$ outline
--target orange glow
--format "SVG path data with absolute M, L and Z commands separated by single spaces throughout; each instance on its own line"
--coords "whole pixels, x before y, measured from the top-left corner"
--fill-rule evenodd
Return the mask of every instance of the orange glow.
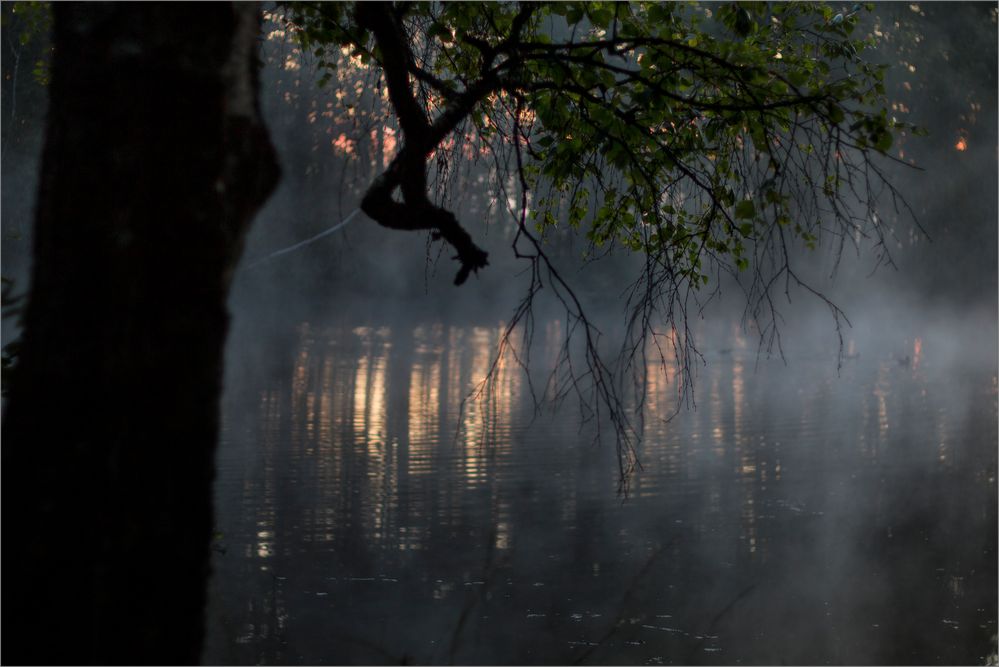
M 913 369 L 918 368 L 921 359 L 922 343 L 921 338 L 917 337 L 914 342 L 913 355 Z
M 519 121 L 522 126 L 529 126 L 533 124 L 536 119 L 536 115 L 534 111 L 530 109 L 525 108 L 520 110 L 519 117 Z
M 954 146 L 956 150 L 961 151 L 965 151 L 967 148 L 967 142 L 965 138 L 961 137 Z
M 353 153 L 356 143 L 354 140 L 348 138 L 345 133 L 341 133 L 337 139 L 332 142 L 333 146 L 340 152 L 348 155 Z
M 383 159 L 386 168 L 395 152 L 397 141 L 394 128 L 389 127 L 384 127 L 384 152 Z

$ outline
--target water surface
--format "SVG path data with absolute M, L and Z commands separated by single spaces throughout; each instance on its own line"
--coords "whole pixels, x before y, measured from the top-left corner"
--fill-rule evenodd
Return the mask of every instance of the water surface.
M 490 402 L 461 402 L 490 365 L 502 326 L 409 322 L 320 325 L 300 321 L 276 336 L 237 328 L 230 352 L 216 495 L 217 524 L 206 661 L 213 663 L 605 663 L 654 664 L 981 663 L 996 629 L 996 369 L 994 349 L 983 358 L 942 353 L 946 341 L 898 335 L 838 367 L 833 351 L 797 355 L 787 363 L 760 358 L 739 330 L 709 348 L 695 385 L 696 408 L 665 422 L 675 406 L 674 385 L 653 377 L 639 455 L 643 466 L 621 496 L 613 442 L 595 443 L 593 424 L 582 425 L 573 405 L 536 417 L 524 376 L 512 363 L 503 366 Z M 542 350 L 532 363 L 546 364 L 543 341 L 561 336 L 557 323 L 539 326 Z

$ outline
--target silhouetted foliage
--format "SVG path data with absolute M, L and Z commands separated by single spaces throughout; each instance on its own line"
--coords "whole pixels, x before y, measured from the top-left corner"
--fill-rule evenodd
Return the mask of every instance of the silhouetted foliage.
M 644 372 L 649 353 L 686 371 L 698 354 L 686 323 L 725 273 L 745 288 L 747 315 L 757 323 L 767 350 L 781 349 L 775 293 L 801 287 L 827 302 L 838 328 L 845 319 L 841 310 L 801 277 L 793 261 L 795 246 L 858 246 L 871 239 L 880 262 L 892 262 L 885 239 L 892 235 L 878 204 L 897 210 L 906 205 L 884 174 L 896 134 L 920 131 L 888 113 L 883 66 L 866 59 L 875 37 L 854 37 L 860 18 L 874 6 L 857 4 L 847 13 L 819 4 L 745 2 L 706 6 L 681 3 L 466 3 L 324 4 L 290 2 L 282 5 L 284 21 L 330 83 L 345 69 L 373 71 L 377 90 L 384 85 L 399 126 L 399 148 L 388 167 L 370 183 L 361 208 L 381 224 L 394 229 L 427 230 L 456 249 L 458 285 L 487 264 L 487 257 L 446 207 L 432 201 L 427 179 L 434 155 L 459 149 L 492 157 L 504 197 L 515 202 L 513 252 L 533 261 L 531 284 L 509 327 L 508 336 L 522 323 L 530 345 L 533 296 L 548 285 L 564 306 L 570 323 L 561 361 L 548 386 L 556 401 L 573 392 L 596 419 L 605 408 L 622 448 L 622 479 L 635 464 L 627 446 L 631 431 L 621 397 L 629 373 Z M 594 255 L 616 246 L 645 255 L 645 269 L 627 291 L 630 313 L 627 341 L 616 364 L 605 362 L 598 349 L 599 334 L 570 285 L 550 262 L 540 239 L 562 226 L 585 234 Z M 573 338 L 584 341 L 584 364 L 572 364 Z

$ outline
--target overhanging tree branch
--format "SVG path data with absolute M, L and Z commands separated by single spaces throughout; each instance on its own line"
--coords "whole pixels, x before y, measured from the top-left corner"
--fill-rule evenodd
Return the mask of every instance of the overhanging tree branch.
M 505 49 L 516 42 L 533 9 L 532 5 L 524 5 L 513 20 L 511 33 L 497 49 L 488 49 L 483 53 L 480 78 L 460 93 L 449 96 L 449 101 L 443 112 L 431 123 L 413 92 L 409 77 L 411 73 L 438 88 L 444 87 L 440 80 L 422 71 L 415 63 L 408 36 L 397 13 L 387 3 L 357 3 L 355 13 L 358 25 L 371 31 L 378 47 L 390 99 L 402 130 L 404 144 L 383 174 L 372 183 L 362 200 L 361 207 L 365 213 L 384 226 L 402 230 L 431 230 L 454 247 L 461 266 L 454 280 L 456 285 L 463 284 L 469 275 L 488 264 L 488 254 L 477 246 L 453 213 L 431 202 L 427 194 L 426 162 L 429 155 L 471 112 L 487 95 L 501 88 L 503 80 L 490 68 L 499 48 Z M 402 192 L 402 202 L 392 199 L 396 187 Z
M 532 259 L 532 283 L 515 319 L 527 318 L 542 281 L 564 305 L 570 332 L 587 337 L 585 366 L 563 351 L 568 374 L 555 379 L 557 397 L 579 389 L 581 380 L 616 393 L 630 374 L 642 377 L 657 354 L 661 368 L 674 363 L 683 376 L 678 387 L 689 387 L 689 365 L 699 357 L 686 320 L 719 292 L 705 289 L 709 276 L 731 275 L 745 291 L 748 317 L 760 327 L 780 349 L 773 290 L 796 283 L 817 294 L 790 265 L 795 242 L 813 248 L 824 235 L 843 246 L 869 234 L 887 257 L 886 223 L 875 214 L 875 202 L 887 192 L 871 182 L 886 180 L 872 160 L 889 155 L 893 134 L 912 128 L 886 114 L 882 70 L 858 57 L 868 42 L 849 37 L 858 19 L 831 22 L 825 7 L 789 3 L 749 9 L 726 4 L 710 10 L 660 3 L 606 6 L 601 3 L 448 5 L 358 5 L 342 34 L 360 43 L 340 42 L 373 59 L 383 71 L 401 131 L 401 148 L 366 193 L 361 207 L 380 224 L 395 229 L 425 229 L 456 247 L 459 284 L 488 260 L 451 212 L 429 201 L 427 163 L 450 134 L 473 123 L 480 149 L 496 158 L 499 194 L 511 186 L 502 180 L 518 176 L 522 194 L 514 255 Z M 585 229 L 592 249 L 622 247 L 645 254 L 644 270 L 628 290 L 627 339 L 614 365 L 596 355 L 597 332 L 589 327 L 582 305 L 548 261 L 540 241 L 562 224 Z M 641 389 L 633 406 L 640 421 L 645 395 Z M 528 214 L 543 232 L 537 237 L 525 227 Z M 572 30 L 557 38 L 561 19 Z M 614 405 L 593 394 L 593 405 Z M 321 24 L 308 33 L 322 39 Z M 516 174 L 508 163 L 517 157 Z

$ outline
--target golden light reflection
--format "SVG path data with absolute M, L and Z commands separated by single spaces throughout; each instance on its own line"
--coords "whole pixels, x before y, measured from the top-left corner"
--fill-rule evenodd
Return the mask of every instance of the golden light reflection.
M 412 475 L 426 474 L 432 472 L 433 451 L 441 439 L 440 411 L 441 403 L 440 393 L 442 366 L 444 357 L 443 351 L 439 346 L 429 349 L 424 345 L 424 353 L 418 355 L 418 359 L 414 361 L 409 378 L 408 423 L 409 454 L 407 472 Z M 426 332 L 419 329 L 414 334 L 418 341 L 426 337 Z
M 369 391 L 368 372 L 369 358 L 363 355 L 358 361 L 354 384 L 354 400 L 353 421 L 355 433 L 357 439 L 364 439 L 367 427 L 368 395 Z
M 890 425 L 889 420 L 887 404 L 887 398 L 890 386 L 889 382 L 890 372 L 889 364 L 883 363 L 879 366 L 877 379 L 873 393 L 877 401 L 878 436 L 880 444 L 884 444 L 887 440 Z
M 736 447 L 740 448 L 743 443 L 743 411 L 746 398 L 744 393 L 745 387 L 743 376 L 743 363 L 740 361 L 736 361 L 733 366 L 732 388 L 733 396 L 733 406 L 734 420 L 733 439 Z
M 512 337 L 501 344 L 507 325 L 501 321 L 495 328 L 476 327 L 471 330 L 467 346 L 471 348 L 470 357 L 461 360 L 467 383 L 458 396 L 467 396 L 472 392 L 465 404 L 460 425 L 463 469 L 466 485 L 471 486 L 482 484 L 490 478 L 489 471 L 497 457 L 509 454 L 509 436 L 514 409 L 520 399 L 524 372 L 517 362 L 517 355 L 523 354 L 518 339 Z
M 677 381 L 676 352 L 678 343 L 675 331 L 671 330 L 667 335 L 653 332 L 646 342 L 645 354 L 647 361 L 644 378 L 648 419 L 646 425 L 646 437 L 662 435 L 664 421 L 675 412 L 678 388 L 675 383 Z
M 756 510 L 756 503 L 749 490 L 750 486 L 747 486 L 746 496 L 743 501 L 742 516 L 743 537 L 746 541 L 749 553 L 754 554 L 757 550 L 758 532 Z
M 496 390 L 487 383 L 481 387 L 482 391 L 476 400 L 467 401 L 463 417 L 461 427 L 464 434 L 463 443 L 467 450 L 486 443 L 489 404 Z M 470 333 L 468 345 L 471 349 L 470 376 L 473 382 L 482 382 L 488 374 L 492 347 L 490 338 L 491 330 L 483 327 L 473 327 Z M 474 475 L 476 468 L 475 460 L 466 463 L 466 474 Z M 462 395 L 467 394 L 472 388 L 468 387 L 460 389 Z
M 318 436 L 318 443 L 320 450 L 328 454 L 333 441 L 332 426 L 334 417 L 333 412 L 333 357 L 327 357 L 324 361 L 321 375 L 319 403 Z
M 497 523 L 495 530 L 495 548 L 503 550 L 510 549 L 511 547 L 511 526 L 509 522 L 502 521 Z
M 721 394 L 721 381 L 719 375 L 713 375 L 711 383 L 711 388 L 709 394 L 710 417 L 715 424 L 712 430 L 712 434 L 714 443 L 714 452 L 720 457 L 724 455 L 726 442 L 725 433 L 720 419 L 723 403 L 723 398 Z
M 305 418 L 305 439 L 304 444 L 307 448 L 311 446 L 314 441 L 317 410 L 317 394 L 313 391 L 307 391 L 305 398 L 306 411 Z
M 445 378 L 447 396 L 452 398 L 457 402 L 466 395 L 467 390 L 462 379 L 462 364 L 465 335 L 464 329 L 457 327 L 449 327 L 445 337 L 446 361 L 448 371 Z
M 954 148 L 958 151 L 962 152 L 966 150 L 968 146 L 967 141 L 965 137 L 960 137 L 956 143 L 955 142 Z
M 364 430 L 368 453 L 373 459 L 381 461 L 383 457 L 383 448 L 386 435 L 386 357 L 384 352 L 371 360 L 367 380 Z
M 309 366 L 311 362 L 313 339 L 313 333 L 308 323 L 302 323 L 299 333 L 300 345 L 293 370 L 290 411 L 294 415 L 306 415 L 314 399 L 308 390 L 308 382 Z M 293 446 L 299 447 L 307 444 L 310 433 L 311 419 L 293 419 L 290 437 Z
M 354 433 L 354 451 L 362 456 L 366 473 L 362 500 L 369 507 L 365 522 L 372 538 L 380 541 L 393 532 L 391 526 L 386 526 L 386 521 L 391 512 L 388 504 L 397 491 L 398 480 L 394 470 L 398 454 L 398 441 L 389 438 L 387 419 L 387 370 L 391 346 L 387 341 L 392 331 L 385 327 L 374 331 L 365 328 L 359 331 L 363 347 L 354 376 L 353 427 Z
M 273 541 L 274 535 L 271 530 L 262 530 L 257 532 L 257 540 L 255 549 L 256 553 L 259 558 L 268 558 L 272 556 L 273 550 Z
M 936 421 L 937 430 L 938 454 L 938 461 L 943 464 L 953 464 L 950 444 L 950 437 L 948 425 L 949 415 L 942 409 Z

